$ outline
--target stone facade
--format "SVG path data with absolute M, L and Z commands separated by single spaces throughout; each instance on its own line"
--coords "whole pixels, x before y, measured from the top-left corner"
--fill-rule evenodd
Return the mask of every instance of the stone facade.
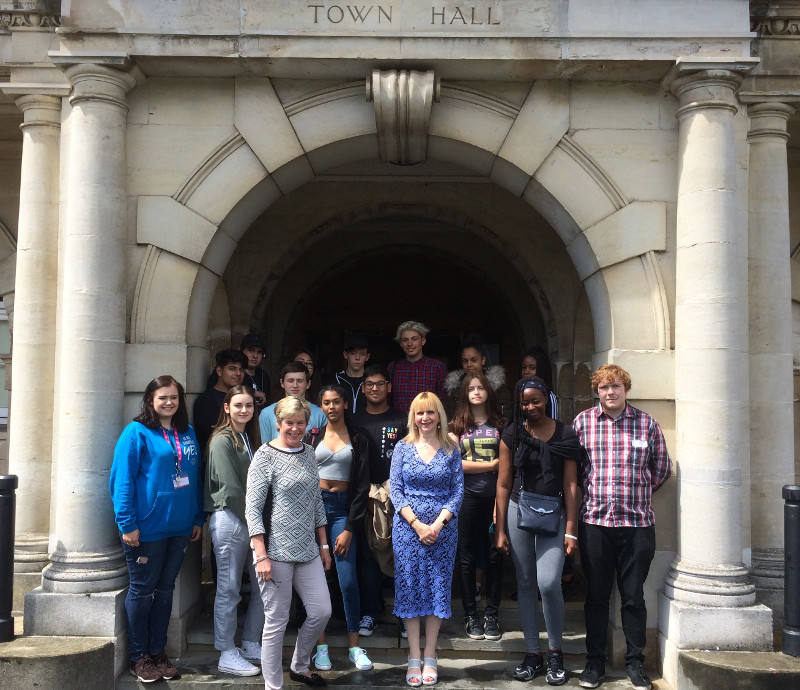
M 729 649 L 771 649 L 773 625 L 782 619 L 782 485 L 795 483 L 793 365 L 800 363 L 800 156 L 789 135 L 800 131 L 794 104 L 800 97 L 800 2 L 722 0 L 497 0 L 486 2 L 285 2 L 168 0 L 0 3 L 0 152 L 5 162 L 0 190 L 0 291 L 10 318 L 13 344 L 9 470 L 19 476 L 16 572 L 25 596 L 26 632 L 115 637 L 120 661 L 125 637 L 121 608 L 125 570 L 106 490 L 114 442 L 153 376 L 170 371 L 195 395 L 203 390 L 211 350 L 237 342 L 252 327 L 268 335 L 271 373 L 307 330 L 387 329 L 412 315 L 452 331 L 496 322 L 505 334 L 499 343 L 512 368 L 522 344 L 544 342 L 557 366 L 557 392 L 568 414 L 592 404 L 587 372 L 603 362 L 617 362 L 632 373 L 634 402 L 659 418 L 676 464 L 676 475 L 657 496 L 658 546 L 647 593 L 653 639 L 659 640 L 664 677 L 674 683 L 680 651 L 722 644 Z M 199 595 L 192 554 L 182 576 L 175 607 L 172 644 L 179 648 Z M 483 316 L 458 301 L 463 293 L 499 297 Z M 443 277 L 430 305 L 418 295 L 433 274 Z M 368 310 L 349 304 L 357 286 Z M 731 622 L 721 641 L 719 615 Z

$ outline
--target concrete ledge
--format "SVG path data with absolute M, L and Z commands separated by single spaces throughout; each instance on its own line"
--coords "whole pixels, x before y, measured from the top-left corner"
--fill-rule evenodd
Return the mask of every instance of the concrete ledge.
M 679 655 L 679 680 L 678 687 L 682 690 L 690 690 L 710 688 L 724 688 L 728 690 L 794 690 L 800 686 L 800 659 L 777 653 L 737 652 L 684 652 Z
M 67 687 L 89 690 L 107 690 L 114 687 L 114 643 L 108 638 L 68 637 L 36 637 L 30 636 L 16 639 L 11 642 L 0 644 L 0 687 L 22 690 L 62 690 Z

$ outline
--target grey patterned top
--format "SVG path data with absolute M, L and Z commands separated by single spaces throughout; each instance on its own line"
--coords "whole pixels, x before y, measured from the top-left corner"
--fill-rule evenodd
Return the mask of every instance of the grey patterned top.
M 270 487 L 272 487 L 272 509 L 267 548 L 267 557 L 280 562 L 307 562 L 320 555 L 315 539 L 316 528 L 327 524 L 319 483 L 315 453 L 311 446 L 304 444 L 300 452 L 292 452 L 278 449 L 267 443 L 261 446 L 255 454 L 248 470 L 245 513 L 250 536 L 266 533 L 262 513 Z

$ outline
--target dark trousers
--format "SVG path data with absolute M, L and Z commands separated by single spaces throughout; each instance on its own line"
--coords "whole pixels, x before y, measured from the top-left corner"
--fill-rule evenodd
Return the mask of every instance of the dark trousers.
M 485 571 L 486 604 L 485 615 L 497 617 L 501 596 L 503 565 L 503 554 L 489 544 L 489 528 L 493 521 L 495 497 L 480 497 L 465 493 L 458 517 L 458 540 L 461 594 L 465 616 L 477 616 L 477 608 L 475 595 L 476 565 L 481 554 L 489 550 Z
M 587 590 L 585 608 L 587 661 L 604 667 L 606 658 L 606 643 L 610 600 L 615 574 L 621 601 L 621 618 L 627 646 L 625 665 L 644 659 L 647 615 L 644 598 L 644 586 L 655 551 L 655 527 L 607 527 L 579 522 L 579 545 L 582 564 L 587 580 Z
M 360 596 L 360 608 L 362 616 L 370 616 L 377 622 L 384 608 L 382 589 L 383 573 L 368 544 L 364 526 L 363 522 L 356 526 L 355 533 L 357 548 L 357 561 L 356 565 Z

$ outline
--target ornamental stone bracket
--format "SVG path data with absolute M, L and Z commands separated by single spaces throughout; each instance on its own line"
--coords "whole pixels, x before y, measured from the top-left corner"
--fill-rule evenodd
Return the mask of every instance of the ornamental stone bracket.
M 0 31 L 20 30 L 45 31 L 51 31 L 61 26 L 60 2 L 56 0 L 20 0 L 8 1 L 0 0 Z
M 751 18 L 751 30 L 761 38 L 766 37 L 800 38 L 800 0 L 751 0 L 750 4 Z
M 381 161 L 399 165 L 413 165 L 425 162 L 427 158 L 427 144 L 433 101 L 438 102 L 440 98 L 440 81 L 432 71 L 423 72 L 411 70 L 392 70 L 386 71 L 374 70 L 366 82 L 367 102 L 374 102 L 374 106 Z

